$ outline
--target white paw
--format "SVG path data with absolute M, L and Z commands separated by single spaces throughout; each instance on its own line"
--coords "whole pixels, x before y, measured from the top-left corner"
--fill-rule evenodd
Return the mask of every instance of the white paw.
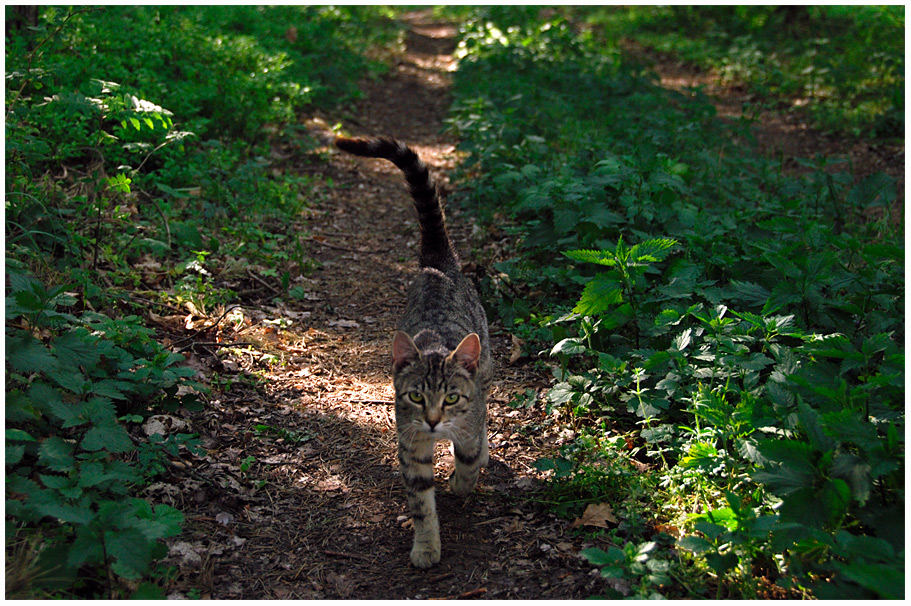
M 411 561 L 414 566 L 422 569 L 429 568 L 440 561 L 440 548 L 438 544 L 437 546 L 426 544 L 421 544 L 415 543 L 411 552 Z

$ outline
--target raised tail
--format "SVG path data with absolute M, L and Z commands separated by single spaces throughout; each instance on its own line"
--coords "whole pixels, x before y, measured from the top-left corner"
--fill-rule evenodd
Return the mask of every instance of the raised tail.
M 370 139 L 337 137 L 334 144 L 340 149 L 358 156 L 382 158 L 389 160 L 404 173 L 418 216 L 421 237 L 420 241 L 419 262 L 420 267 L 430 267 L 445 272 L 459 269 L 458 257 L 452 245 L 447 232 L 443 209 L 438 188 L 426 165 L 411 148 L 399 141 L 387 137 Z

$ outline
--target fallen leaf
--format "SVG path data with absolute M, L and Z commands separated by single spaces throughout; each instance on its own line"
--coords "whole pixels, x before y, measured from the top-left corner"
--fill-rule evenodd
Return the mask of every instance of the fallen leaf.
M 357 328 L 360 326 L 358 322 L 351 320 L 347 320 L 343 319 L 341 320 L 333 321 L 329 321 L 328 324 L 329 327 L 352 328 Z
M 609 528 L 608 523 L 613 524 L 619 524 L 613 513 L 612 507 L 606 503 L 599 504 L 589 504 L 583 514 L 572 523 L 571 528 L 577 528 L 581 526 L 592 526 L 604 528 Z
M 174 556 L 180 556 L 180 565 L 185 566 L 194 567 L 199 565 L 202 561 L 202 557 L 194 548 L 190 543 L 181 541 L 173 544 L 169 548 L 169 555 Z
M 509 364 L 511 365 L 516 363 L 522 356 L 522 348 L 524 341 L 511 334 L 511 347 L 509 359 Z
M 188 426 L 187 422 L 172 416 L 166 415 L 154 415 L 147 420 L 142 427 L 144 432 L 148 437 L 155 434 L 166 435 L 173 432 L 180 432 L 186 430 Z

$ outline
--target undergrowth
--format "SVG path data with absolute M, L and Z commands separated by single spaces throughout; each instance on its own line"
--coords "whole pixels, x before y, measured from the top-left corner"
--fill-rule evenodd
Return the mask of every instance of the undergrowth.
M 194 434 L 147 435 L 138 428 L 152 414 L 198 408 L 207 389 L 183 363 L 183 356 L 160 344 L 146 322 L 157 313 L 202 318 L 219 312 L 238 295 L 229 284 L 248 282 L 279 298 L 301 295 L 293 280 L 312 270 L 302 213 L 328 184 L 288 168 L 315 145 L 298 123 L 300 114 L 357 98 L 356 80 L 386 68 L 366 54 L 398 42 L 398 27 L 384 9 L 369 7 L 177 7 L 6 7 L 5 231 L 6 241 L 6 596 L 14 598 L 90 598 L 161 597 L 176 571 L 160 564 L 167 550 L 161 539 L 180 533 L 184 517 L 175 508 L 143 498 L 143 488 L 169 468 L 173 459 L 200 453 Z
M 586 502 L 624 504 L 623 524 L 605 533 L 611 547 L 584 552 L 606 577 L 625 581 L 625 595 L 753 598 L 769 595 L 898 599 L 904 595 L 904 247 L 895 212 L 896 183 L 883 173 L 858 178 L 836 157 L 803 161 L 807 173 L 797 177 L 742 143 L 748 120 L 729 126 L 714 118 L 714 108 L 697 92 L 685 95 L 661 89 L 590 30 L 579 32 L 548 10 L 496 7 L 475 11 L 462 32 L 451 125 L 467 153 L 461 203 L 508 233 L 516 254 L 496 265 L 488 285 L 493 314 L 553 361 L 554 383 L 543 402 L 547 413 L 576 431 L 577 438 L 537 465 L 552 476 L 552 497 L 565 515 L 578 515 Z
M 822 129 L 870 138 L 895 138 L 904 133 L 904 6 L 684 6 L 601 7 L 587 10 L 580 18 L 615 37 L 626 36 L 660 52 L 670 53 L 692 64 L 716 70 L 724 83 L 745 85 L 760 104 L 806 110 L 815 124 Z

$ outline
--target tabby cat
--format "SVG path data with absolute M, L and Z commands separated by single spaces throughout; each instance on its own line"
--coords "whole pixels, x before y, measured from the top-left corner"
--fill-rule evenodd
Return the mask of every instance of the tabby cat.
M 424 162 L 405 144 L 389 138 L 361 139 L 339 137 L 335 142 L 338 148 L 358 156 L 384 158 L 394 163 L 405 175 L 418 217 L 420 226 L 419 271 L 409 291 L 406 308 L 392 343 L 392 362 L 399 461 L 415 532 L 411 560 L 417 568 L 428 568 L 439 561 L 441 548 L 434 494 L 433 454 L 435 441 L 451 440 L 456 467 L 449 479 L 450 488 L 458 495 L 466 495 L 474 489 L 480 469 L 488 463 L 487 419 L 486 398 L 492 374 L 488 329 L 485 312 L 471 283 L 461 272 L 458 257 L 448 235 L 439 191 Z

